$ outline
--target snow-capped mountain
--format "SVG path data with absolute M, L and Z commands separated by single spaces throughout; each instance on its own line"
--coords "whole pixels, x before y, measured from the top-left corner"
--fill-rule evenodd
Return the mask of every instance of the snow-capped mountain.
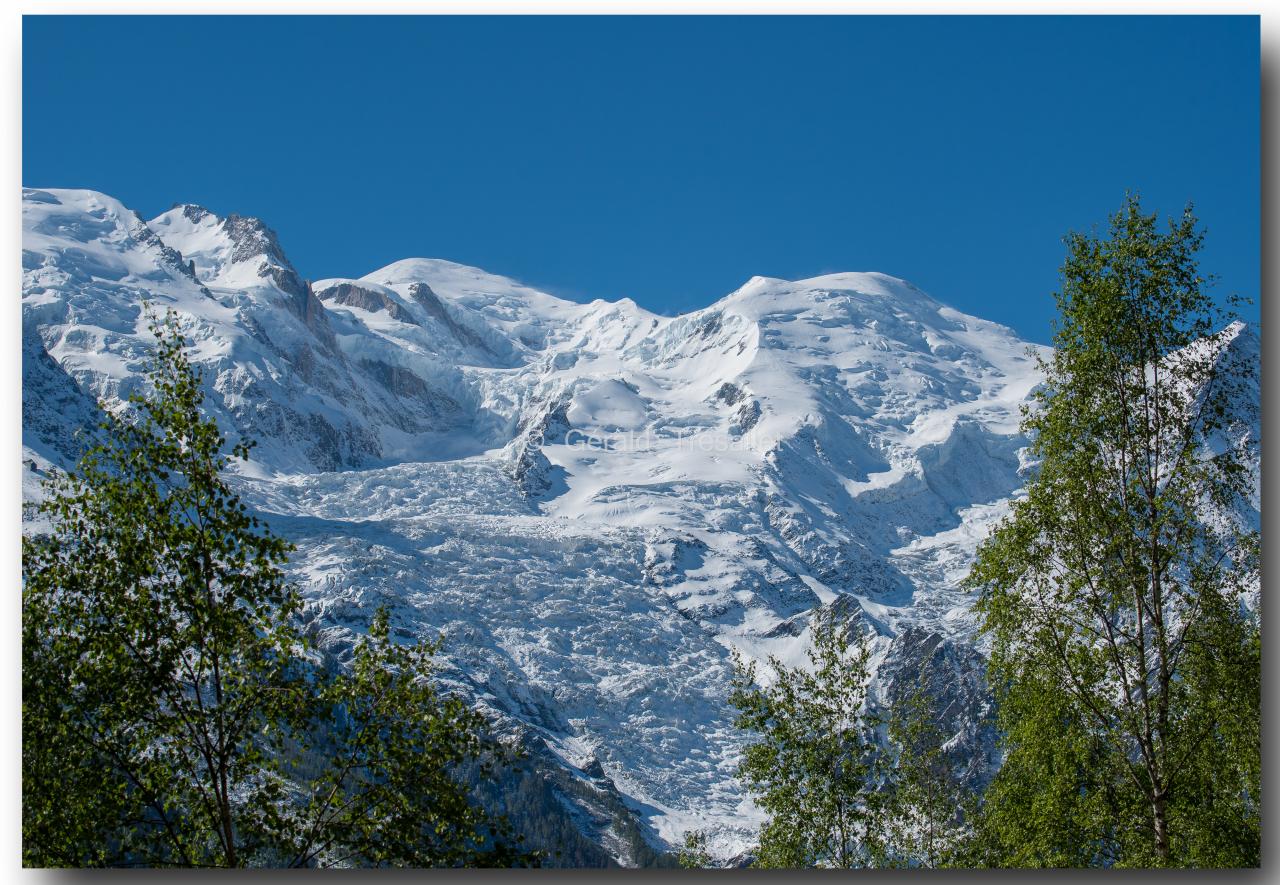
M 794 281 L 757 277 L 703 310 L 669 319 L 628 301 L 572 303 L 481 270 L 435 259 L 406 259 L 359 277 L 306 282 L 263 222 L 182 204 L 148 222 L 103 193 L 51 189 L 23 191 L 24 494 L 35 497 L 41 473 L 76 457 L 75 429 L 93 420 L 96 397 L 112 406 L 138 384 L 150 343 L 143 302 L 181 315 L 208 388 L 207 405 L 224 429 L 259 441 L 236 483 L 274 529 L 299 545 L 291 566 L 317 631 L 338 654 L 384 602 L 404 635 L 446 632 L 446 679 L 523 736 L 552 787 L 546 800 L 604 855 L 625 864 L 678 844 L 685 829 L 708 829 L 713 852 L 727 858 L 748 848 L 760 815 L 733 778 L 740 742 L 727 701 L 732 650 L 755 660 L 802 658 L 814 609 L 830 605 L 877 638 L 877 696 L 887 700 L 922 672 L 942 696 L 938 713 L 974 778 L 983 779 L 995 763 L 970 597 L 957 588 L 977 545 L 1022 483 L 1027 468 L 1018 409 L 1040 378 L 1028 346 L 1008 328 L 954 311 L 902 280 L 875 273 L 841 273 Z M 1257 346 L 1251 330 L 1240 329 L 1241 347 Z

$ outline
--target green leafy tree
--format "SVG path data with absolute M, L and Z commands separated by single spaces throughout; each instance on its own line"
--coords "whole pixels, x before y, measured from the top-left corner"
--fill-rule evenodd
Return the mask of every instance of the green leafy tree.
M 440 700 L 427 680 L 433 643 L 402 647 L 391 641 L 385 614 L 378 616 L 346 672 L 317 669 L 307 642 L 295 626 L 300 600 L 280 569 L 292 547 L 251 516 L 221 475 L 229 462 L 217 424 L 201 416 L 201 378 L 189 362 L 175 316 L 151 326 L 159 342 L 148 378 L 152 393 L 130 396 L 128 408 L 103 420 L 101 441 L 87 450 L 74 472 L 55 476 L 34 514 L 47 530 L 23 540 L 23 863 L 39 866 L 204 866 L 365 864 L 454 865 L 523 859 L 503 847 L 501 827 L 481 819 L 450 774 L 451 766 L 480 752 L 483 721 L 456 699 Z M 306 749 L 324 754 L 313 777 L 299 779 L 296 762 Z M 230 453 L 246 459 L 250 446 L 241 442 Z
M 886 861 L 888 865 L 918 868 L 935 868 L 950 865 L 953 855 L 966 836 L 965 812 L 967 795 L 956 775 L 946 749 L 946 736 L 938 725 L 932 697 L 923 686 L 917 685 L 890 708 L 887 724 L 888 747 L 892 758 L 884 786 L 885 804 Z
M 518 850 L 519 841 L 504 820 L 493 820 L 471 800 L 455 775 L 464 762 L 479 766 L 478 777 L 491 778 L 509 756 L 484 737 L 487 724 L 481 715 L 456 696 L 441 697 L 430 681 L 431 659 L 440 649 L 440 640 L 400 645 L 391 640 L 388 610 L 378 609 L 366 636 L 356 643 L 351 664 L 320 684 L 311 712 L 307 746 L 321 748 L 326 762 L 318 776 L 306 781 L 305 804 L 286 813 L 293 825 L 278 827 L 288 838 L 287 866 L 507 866 L 536 864 L 538 856 Z
M 677 858 L 680 867 L 686 869 L 704 869 L 712 866 L 712 859 L 707 847 L 707 835 L 705 831 L 699 830 L 692 830 L 684 833 L 683 847 L 678 851 Z
M 1164 231 L 1131 195 L 1112 218 L 1108 236 L 1069 234 L 1053 356 L 1042 364 L 1046 379 L 1022 421 L 1039 465 L 1023 499 L 980 549 L 968 584 L 978 591 L 982 629 L 993 645 L 989 672 L 997 695 L 1007 760 L 987 793 L 982 828 L 988 863 L 1019 865 L 1244 866 L 1258 863 L 1260 786 L 1258 621 L 1244 602 L 1258 581 L 1258 538 L 1235 516 L 1250 493 L 1250 441 L 1237 412 L 1256 367 L 1234 358 L 1227 345 L 1235 333 L 1209 297 L 1196 259 L 1204 238 L 1189 208 Z
M 808 654 L 810 667 L 788 667 L 772 656 L 768 662 L 777 677 L 765 687 L 758 687 L 755 663 L 745 664 L 735 656 L 735 675 L 731 700 L 740 712 L 735 724 L 757 736 L 745 749 L 738 775 L 770 817 L 761 830 L 756 866 L 790 868 L 819 866 L 849 868 L 874 865 L 882 846 L 874 781 L 876 750 L 872 732 L 875 723 L 864 708 L 869 672 L 870 645 L 863 633 L 838 626 L 830 609 L 816 613 L 812 625 L 813 642 Z

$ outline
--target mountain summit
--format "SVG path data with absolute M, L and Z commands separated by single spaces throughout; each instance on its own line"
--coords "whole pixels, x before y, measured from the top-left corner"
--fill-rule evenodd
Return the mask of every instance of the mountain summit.
M 923 677 L 943 696 L 947 731 L 980 781 L 995 766 L 981 651 L 975 648 L 971 598 L 958 588 L 978 543 L 1021 487 L 1028 466 L 1018 411 L 1040 379 L 1030 346 L 1005 327 L 951 309 L 903 280 L 876 273 L 839 273 L 795 281 L 757 277 L 704 309 L 670 319 L 623 301 L 568 302 L 496 274 L 438 259 L 411 258 L 363 275 L 307 282 L 293 268 L 273 231 L 258 220 L 180 204 L 147 223 L 115 199 L 88 190 L 26 189 L 23 196 L 24 490 L 33 498 L 42 473 L 74 462 L 76 430 L 92 421 L 97 399 L 114 409 L 139 384 L 150 341 L 143 304 L 179 313 L 203 375 L 209 411 L 226 430 L 260 442 L 234 482 L 246 501 L 299 547 L 290 566 L 322 643 L 341 658 L 382 603 L 403 635 L 445 633 L 443 678 L 522 740 L 547 785 L 542 813 L 575 833 L 592 861 L 637 864 L 679 844 L 685 829 L 708 829 L 713 852 L 728 858 L 748 848 L 760 815 L 733 777 L 741 744 L 727 700 L 733 649 L 752 660 L 803 658 L 813 612 L 825 606 L 875 636 L 876 703 Z

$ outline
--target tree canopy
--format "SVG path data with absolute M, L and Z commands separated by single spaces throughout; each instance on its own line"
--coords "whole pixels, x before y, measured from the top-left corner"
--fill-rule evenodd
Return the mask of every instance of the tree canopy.
M 865 706 L 871 648 L 864 633 L 840 624 L 829 609 L 817 612 L 812 623 L 812 643 L 808 651 L 809 666 L 790 667 L 773 657 L 768 662 L 776 678 L 763 687 L 757 685 L 755 664 L 738 662 L 730 701 L 740 710 L 736 725 L 755 735 L 744 751 L 738 775 L 770 817 L 761 830 L 756 866 L 788 868 L 818 866 L 845 868 L 873 866 L 881 845 L 873 775 L 876 751 L 873 733 L 876 722 Z
M 1136 196 L 1128 196 L 1104 235 L 1075 233 L 1068 236 L 1053 355 L 1041 364 L 1046 376 L 1022 422 L 1038 463 L 1023 498 L 980 549 L 968 584 L 978 592 L 982 630 L 992 643 L 990 668 L 1007 758 L 984 800 L 990 862 L 1023 866 L 1247 866 L 1257 864 L 1259 847 L 1259 621 L 1246 602 L 1258 582 L 1258 536 L 1241 517 L 1250 492 L 1250 462 L 1257 444 L 1248 431 L 1246 386 L 1257 368 L 1231 354 L 1236 329 L 1210 297 L 1196 258 L 1204 239 L 1190 208 L 1161 231 L 1156 215 L 1144 213 Z
M 301 600 L 281 569 L 292 547 L 249 512 L 223 476 L 231 457 L 248 458 L 248 442 L 230 448 L 215 422 L 201 414 L 202 386 L 174 314 L 152 327 L 158 341 L 146 392 L 133 394 L 120 414 L 106 413 L 99 437 L 71 472 L 54 476 L 34 514 L 48 529 L 23 539 L 23 863 L 38 866 L 153 866 L 502 865 L 537 861 L 519 850 L 502 822 L 489 819 L 473 805 L 454 771 L 464 761 L 502 762 L 503 749 L 485 735 L 486 721 L 459 698 L 439 696 L 430 679 L 434 641 L 403 645 L 392 640 L 387 612 L 376 613 L 346 668 L 326 667 L 297 623 Z

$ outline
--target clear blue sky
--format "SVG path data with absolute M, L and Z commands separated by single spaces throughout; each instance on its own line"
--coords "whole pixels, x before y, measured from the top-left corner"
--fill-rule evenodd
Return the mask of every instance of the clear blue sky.
M 23 179 L 29 186 L 94 188 L 112 194 L 148 217 L 180 201 L 264 218 L 305 277 L 358 276 L 402 257 L 441 257 L 486 268 L 579 300 L 629 296 L 654 311 L 679 312 L 706 305 L 756 274 L 794 279 L 837 270 L 877 270 L 904 277 L 959 309 L 1007 323 L 1032 340 L 1047 341 L 1064 232 L 1101 222 L 1132 187 L 1148 206 L 1172 213 L 1191 198 L 1209 231 L 1204 267 L 1222 276 L 1219 291 L 1259 295 L 1259 33 L 1257 17 L 1077 18 L 896 17 L 568 18 L 26 17 L 23 52 Z

